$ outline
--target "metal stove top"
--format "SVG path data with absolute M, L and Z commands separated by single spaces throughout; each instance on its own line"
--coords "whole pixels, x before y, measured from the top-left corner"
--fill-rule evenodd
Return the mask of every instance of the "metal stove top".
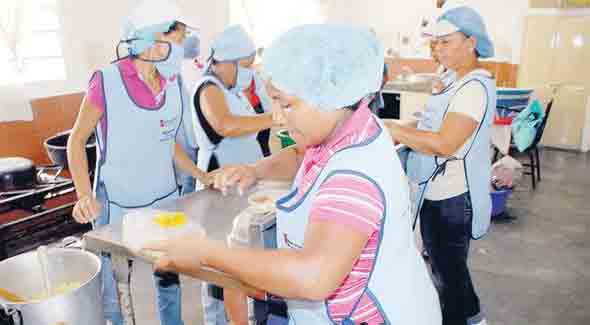
M 63 171 L 57 166 L 42 166 L 37 168 L 38 172 L 38 183 L 31 188 L 0 192 L 0 260 L 34 249 L 40 245 L 46 244 L 57 241 L 65 237 L 82 233 L 90 230 L 90 225 L 77 224 L 71 216 L 76 200 L 75 190 L 72 180 L 59 174 Z

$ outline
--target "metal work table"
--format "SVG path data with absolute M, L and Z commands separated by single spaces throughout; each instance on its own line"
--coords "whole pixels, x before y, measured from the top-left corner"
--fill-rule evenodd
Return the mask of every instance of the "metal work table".
M 221 192 L 210 190 L 203 190 L 184 197 L 165 205 L 159 209 L 171 211 L 182 211 L 194 222 L 202 226 L 207 237 L 218 240 L 225 240 L 232 230 L 234 218 L 244 209 L 248 206 L 247 198 L 251 191 L 243 196 L 234 195 L 222 196 Z M 135 325 L 135 317 L 129 281 L 131 272 L 129 260 L 139 259 L 151 263 L 150 258 L 143 256 L 139 256 L 123 244 L 122 237 L 122 224 L 111 224 L 87 233 L 84 237 L 84 245 L 86 249 L 97 254 L 110 253 L 114 271 L 121 308 L 126 325 Z M 222 272 L 208 268 L 203 268 L 197 278 L 222 287 L 242 290 L 252 297 L 263 298 L 264 294 L 257 290 L 244 284 Z
M 385 84 L 383 88 L 383 92 L 388 93 L 396 93 L 398 94 L 402 92 L 413 92 L 431 94 L 432 92 L 432 80 L 425 80 L 417 82 L 410 82 L 404 81 L 392 80 Z

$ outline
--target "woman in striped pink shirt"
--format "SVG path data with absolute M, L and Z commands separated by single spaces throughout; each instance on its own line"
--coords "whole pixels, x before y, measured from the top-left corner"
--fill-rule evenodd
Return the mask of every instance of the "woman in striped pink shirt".
M 380 87 L 383 68 L 383 49 L 369 30 L 340 25 L 305 25 L 294 29 L 282 36 L 265 51 L 264 70 L 269 78 L 268 91 L 275 101 L 274 113 L 278 120 L 283 121 L 299 146 L 280 152 L 253 165 L 226 167 L 215 175 L 215 187 L 224 190 L 231 186 L 238 186 L 241 192 L 262 179 L 287 180 L 294 182 L 291 193 L 277 201 L 277 232 L 278 250 L 263 250 L 240 248 L 228 248 L 225 244 L 200 237 L 188 237 L 148 247 L 165 252 L 158 264 L 158 268 L 195 273 L 203 264 L 221 270 L 252 286 L 286 299 L 290 324 L 396 324 L 435 325 L 441 322 L 438 298 L 425 266 L 414 244 L 410 221 L 410 208 L 408 184 L 390 138 L 380 122 L 369 110 L 368 104 Z M 231 319 L 240 324 L 246 320 Z M 198 256 L 186 252 L 198 251 Z

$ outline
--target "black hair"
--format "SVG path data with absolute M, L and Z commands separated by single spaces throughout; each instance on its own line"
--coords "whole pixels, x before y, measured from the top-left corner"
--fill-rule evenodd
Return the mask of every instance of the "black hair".
M 174 21 L 169 28 L 168 31 L 164 32 L 164 35 L 167 35 L 178 30 L 182 23 L 182 25 L 184 25 L 183 23 L 178 21 Z
M 467 35 L 465 32 L 460 31 L 461 34 L 467 39 L 471 38 L 472 36 Z M 476 48 L 475 50 L 475 54 L 477 59 L 479 59 L 481 56 L 478 50 Z M 480 41 L 477 38 L 476 37 L 476 42 Z
M 378 103 L 379 99 L 381 95 L 381 91 L 377 91 L 379 92 L 372 93 L 371 95 L 367 96 L 353 104 L 345 107 L 343 108 L 354 112 L 358 110 L 365 99 L 370 98 L 372 98 L 371 99 L 368 105 L 369 109 L 374 113 L 377 114 L 378 108 L 379 110 Z
M 350 110 L 354 112 L 355 111 L 357 111 L 360 107 L 360 106 L 363 101 L 363 98 L 352 105 L 346 106 L 344 109 Z

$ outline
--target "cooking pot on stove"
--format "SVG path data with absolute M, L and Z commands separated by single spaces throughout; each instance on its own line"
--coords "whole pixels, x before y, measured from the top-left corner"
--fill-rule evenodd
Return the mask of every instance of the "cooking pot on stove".
M 0 158 L 0 192 L 4 192 L 24 189 L 33 187 L 37 182 L 37 176 L 36 178 L 37 171 L 32 161 L 28 159 L 20 157 L 9 157 L 7 158 Z
M 24 299 L 24 302 L 19 302 L 0 300 L 0 310 L 4 315 L 4 323 L 23 325 L 102 325 L 106 323 L 103 313 L 101 293 L 101 262 L 98 257 L 90 253 L 79 249 L 65 248 L 50 248 L 47 252 L 49 281 L 55 289 L 66 283 L 73 284 L 69 289 L 48 298 L 43 298 L 36 300 L 30 300 L 44 292 L 44 286 L 42 269 L 36 251 L 22 254 L 0 262 L 0 287 Z
M 45 148 L 49 157 L 54 164 L 67 168 L 68 167 L 67 152 L 67 143 L 72 130 L 66 130 L 68 131 L 61 132 L 45 140 L 44 145 Z M 97 154 L 96 153 L 96 137 L 94 133 L 87 139 L 86 152 L 88 163 L 88 167 L 90 171 L 94 171 L 96 163 Z

